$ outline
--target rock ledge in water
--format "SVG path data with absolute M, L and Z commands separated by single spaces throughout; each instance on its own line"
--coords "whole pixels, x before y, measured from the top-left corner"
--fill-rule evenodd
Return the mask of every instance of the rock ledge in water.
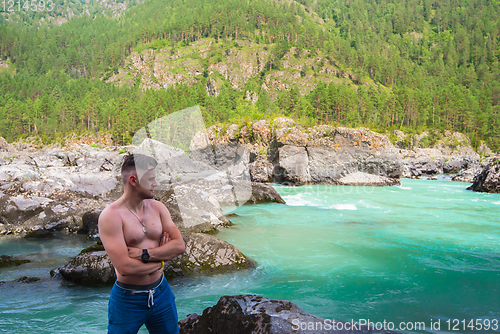
M 387 186 L 400 185 L 400 180 L 396 178 L 391 178 L 384 176 L 377 175 L 360 172 L 356 172 L 347 175 L 339 179 L 338 183 L 342 185 L 361 186 Z
M 19 266 L 23 264 L 31 262 L 30 260 L 24 259 L 17 259 L 7 255 L 1 255 L 0 258 L 0 268 L 7 267 L 15 266 Z
M 273 203 L 286 204 L 286 203 L 276 190 L 270 185 L 262 183 L 252 182 L 252 194 L 246 204 L 257 204 L 273 202 Z
M 167 279 L 174 277 L 217 272 L 222 272 L 250 268 L 254 266 L 253 262 L 242 254 L 238 249 L 228 243 L 210 235 L 199 233 L 183 233 L 183 238 L 186 245 L 186 252 L 169 261 L 165 265 L 164 273 Z M 101 250 L 102 245 L 94 245 L 84 250 L 77 256 L 64 266 L 58 269 L 59 274 L 65 279 L 80 285 L 91 286 L 96 286 L 111 285 L 116 281 L 116 276 L 114 268 L 108 256 L 104 250 Z M 52 274 L 56 275 L 58 270 L 54 270 Z

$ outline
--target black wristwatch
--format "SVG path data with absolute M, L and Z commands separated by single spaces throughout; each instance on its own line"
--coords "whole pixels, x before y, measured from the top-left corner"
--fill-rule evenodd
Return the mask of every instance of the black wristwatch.
M 150 257 L 150 256 L 147 249 L 143 249 L 142 252 L 141 259 L 143 263 L 147 263 L 149 261 Z

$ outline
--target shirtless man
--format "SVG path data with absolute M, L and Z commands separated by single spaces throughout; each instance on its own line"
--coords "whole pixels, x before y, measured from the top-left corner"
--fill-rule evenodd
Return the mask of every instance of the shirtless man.
M 174 296 L 163 274 L 164 263 L 185 251 L 185 245 L 179 231 L 172 221 L 169 211 L 162 203 L 154 200 L 154 188 L 157 184 L 155 178 L 155 168 L 157 164 L 156 159 L 140 154 L 130 154 L 123 160 L 121 175 L 124 186 L 123 196 L 103 210 L 99 218 L 99 234 L 104 247 L 116 271 L 117 280 L 111 292 L 108 308 L 108 333 L 136 333 L 144 323 L 150 333 L 178 333 L 178 319 Z

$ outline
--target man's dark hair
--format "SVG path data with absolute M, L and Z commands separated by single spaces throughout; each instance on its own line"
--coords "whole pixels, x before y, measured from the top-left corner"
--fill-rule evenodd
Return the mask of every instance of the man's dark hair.
M 153 157 L 138 153 L 133 154 L 129 153 L 129 154 L 125 156 L 122 164 L 121 171 L 122 180 L 124 184 L 127 182 L 128 176 L 132 174 L 137 172 L 137 168 L 143 170 L 148 171 L 146 170 L 154 169 L 157 165 L 157 161 Z

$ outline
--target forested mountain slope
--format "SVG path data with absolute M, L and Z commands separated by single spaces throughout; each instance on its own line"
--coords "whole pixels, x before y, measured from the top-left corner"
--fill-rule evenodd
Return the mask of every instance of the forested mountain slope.
M 208 125 L 242 117 L 263 118 L 279 114 L 293 117 L 306 124 L 327 123 L 368 127 L 382 132 L 397 129 L 416 132 L 431 128 L 440 131 L 448 129 L 467 133 L 474 145 L 483 139 L 496 150 L 500 142 L 499 117 L 500 83 L 500 5 L 499 1 L 403 0 L 381 1 L 347 0 L 284 1 L 256 0 L 247 1 L 149 0 L 141 4 L 127 3 L 128 9 L 115 16 L 97 11 L 86 15 L 68 17 L 68 21 L 60 26 L 37 21 L 20 24 L 21 15 L 3 14 L 0 26 L 0 133 L 9 140 L 36 134 L 47 140 L 53 140 L 69 132 L 87 130 L 112 132 L 116 141 L 128 141 L 132 133 L 154 118 L 194 104 L 200 104 Z M 241 59 L 250 59 L 244 67 Z

